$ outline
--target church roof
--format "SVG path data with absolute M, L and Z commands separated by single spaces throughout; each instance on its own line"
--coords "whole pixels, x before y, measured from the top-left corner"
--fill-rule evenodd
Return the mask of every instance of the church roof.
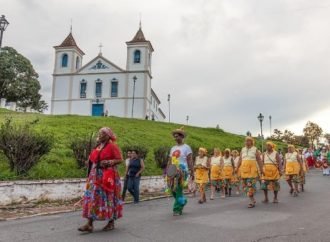
M 84 52 L 80 49 L 76 43 L 76 42 L 72 34 L 72 32 L 69 33 L 69 34 L 60 45 L 54 47 L 57 48 L 63 48 L 72 47 L 77 49 L 80 53 L 84 55 Z
M 153 52 L 153 48 L 150 41 L 146 39 L 142 30 L 141 26 L 140 25 L 139 29 L 131 41 L 126 42 L 127 44 L 144 43 L 148 43 L 150 46 Z

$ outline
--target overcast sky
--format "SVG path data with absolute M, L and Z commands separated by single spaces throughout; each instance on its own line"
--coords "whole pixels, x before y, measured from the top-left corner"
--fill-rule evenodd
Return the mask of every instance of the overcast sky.
M 299 134 L 308 120 L 318 122 L 324 130 L 330 132 L 329 120 L 330 114 L 330 2 L 326 0 L 203 0 L 92 0 L 0 0 L 0 14 L 5 14 L 10 23 L 4 35 L 4 45 L 12 46 L 31 60 L 40 77 L 44 99 L 50 104 L 54 51 L 53 46 L 60 44 L 69 33 L 71 18 L 73 22 L 73 34 L 78 45 L 86 54 L 83 62 L 86 63 L 97 55 L 99 42 L 103 43 L 103 55 L 124 69 L 126 65 L 126 48 L 125 41 L 131 40 L 138 28 L 140 12 L 142 16 L 142 28 L 147 39 L 151 41 L 155 50 L 153 57 L 153 81 L 152 85 L 162 102 L 161 107 L 167 115 L 167 94 L 172 93 L 172 121 L 185 123 L 186 114 L 190 116 L 190 124 L 214 128 L 218 123 L 222 129 L 236 133 L 258 132 L 259 124 L 256 117 L 261 111 L 265 116 L 265 134 L 269 134 L 269 115 L 273 116 L 273 128 L 289 128 Z

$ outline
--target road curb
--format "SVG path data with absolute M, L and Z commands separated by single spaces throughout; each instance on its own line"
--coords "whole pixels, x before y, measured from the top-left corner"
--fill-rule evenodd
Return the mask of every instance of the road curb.
M 59 211 L 46 212 L 33 214 L 34 215 L 28 215 L 20 217 L 8 218 L 4 219 L 0 219 L 0 222 L 11 221 L 22 219 L 33 218 L 33 217 L 46 216 L 60 214 L 64 213 L 68 213 L 72 212 L 81 211 L 80 207 L 79 209 L 70 209 Z M 140 202 L 143 202 L 155 200 L 167 198 L 172 197 L 169 195 L 161 195 L 163 196 L 158 196 L 150 198 L 148 198 L 140 200 Z M 128 202 L 124 203 L 126 204 L 131 204 L 134 202 L 132 201 Z

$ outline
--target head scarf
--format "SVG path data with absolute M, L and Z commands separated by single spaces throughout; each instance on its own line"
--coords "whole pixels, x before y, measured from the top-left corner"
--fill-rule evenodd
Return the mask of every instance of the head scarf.
M 181 136 L 186 137 L 186 134 L 184 130 L 184 127 L 179 128 L 181 129 L 176 129 L 173 131 L 172 132 L 173 137 L 175 134 L 183 135 Z
M 270 145 L 275 151 L 276 147 L 276 146 L 273 142 L 269 141 L 265 143 L 267 144 L 265 145 Z
M 207 149 L 206 148 L 200 147 L 199 150 L 199 152 L 202 152 L 205 156 L 207 153 Z
M 232 153 L 232 155 L 237 155 L 235 156 L 239 155 L 239 152 L 237 150 L 233 150 Z
M 231 151 L 228 147 L 227 149 L 226 147 L 225 152 L 229 152 L 230 155 Z
M 102 132 L 108 136 L 109 136 L 110 140 L 115 141 L 116 141 L 116 136 L 113 132 L 109 127 L 104 127 L 100 129 L 99 132 Z
M 292 148 L 295 149 L 295 146 L 291 144 L 290 145 L 289 143 L 288 148 Z
M 248 136 L 245 138 L 245 141 L 249 141 L 248 140 L 252 141 L 252 143 L 254 146 L 255 142 L 253 138 L 254 137 Z

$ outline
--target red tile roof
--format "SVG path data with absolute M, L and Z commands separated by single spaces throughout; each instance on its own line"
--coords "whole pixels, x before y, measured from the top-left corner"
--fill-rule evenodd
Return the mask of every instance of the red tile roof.
M 76 42 L 71 32 L 69 34 L 60 45 L 54 47 L 57 48 L 55 47 L 61 48 L 70 47 L 74 47 L 80 52 L 82 53 L 80 54 L 84 54 L 84 52 L 80 49 L 76 43 Z
M 150 44 L 152 51 L 153 49 L 153 48 L 150 41 L 146 40 L 143 32 L 141 26 L 131 41 L 126 42 L 127 44 L 140 43 L 146 43 Z

